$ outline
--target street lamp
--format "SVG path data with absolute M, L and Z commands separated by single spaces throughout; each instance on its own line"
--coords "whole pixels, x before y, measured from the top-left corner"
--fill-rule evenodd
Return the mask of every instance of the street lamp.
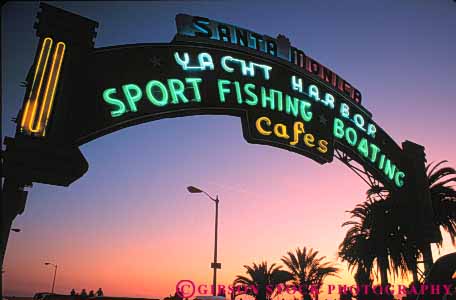
M 54 294 L 54 290 L 56 278 L 57 270 L 58 267 L 57 264 L 55 264 L 48 262 L 43 263 L 46 265 L 50 265 L 54 267 L 54 273 L 52 287 L 51 294 Z
M 217 263 L 217 242 L 218 236 L 217 238 L 218 224 L 218 206 L 219 202 L 218 195 L 214 198 L 209 195 L 209 194 L 202 190 L 193 186 L 188 186 L 187 189 L 190 193 L 203 193 L 210 199 L 215 202 L 216 206 L 215 215 L 215 229 L 214 250 L 214 260 L 212 264 L 211 262 L 211 268 L 213 268 L 213 296 L 216 296 L 217 289 L 216 282 L 216 275 L 217 269 L 221 269 L 221 263 Z

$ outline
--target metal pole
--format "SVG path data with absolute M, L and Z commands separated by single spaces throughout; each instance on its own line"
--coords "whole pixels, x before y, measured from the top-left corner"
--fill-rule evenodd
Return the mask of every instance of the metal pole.
M 59 266 L 55 265 L 54 264 L 55 271 L 54 269 L 54 274 L 52 286 L 52 290 L 51 293 L 54 294 L 54 290 L 56 278 L 57 268 Z
M 24 211 L 27 196 L 27 192 L 23 190 L 25 185 L 13 178 L 6 178 L 6 176 L 1 186 L 2 197 L 1 198 L 1 237 L 0 245 L 1 259 L 0 287 L 0 294 L 3 300 L 3 269 L 6 250 L 12 223 L 16 216 L 20 214 Z
M 218 235 L 217 237 L 218 225 L 218 207 L 219 201 L 218 196 L 216 196 L 215 203 L 216 203 L 215 222 L 215 234 L 214 253 L 214 263 L 213 282 L 213 296 L 217 296 L 216 274 L 217 270 L 217 243 Z
M 203 193 L 210 199 L 215 202 L 216 206 L 215 215 L 215 230 L 214 235 L 215 233 L 214 240 L 214 258 L 212 263 L 211 264 L 211 268 L 213 268 L 213 275 L 212 294 L 213 296 L 217 296 L 218 289 L 217 288 L 217 283 L 216 279 L 217 269 L 222 267 L 221 266 L 217 261 L 217 253 L 218 231 L 218 207 L 219 201 L 218 194 L 215 199 L 212 197 L 206 192 L 200 189 L 193 186 L 188 186 L 187 189 L 190 193 Z

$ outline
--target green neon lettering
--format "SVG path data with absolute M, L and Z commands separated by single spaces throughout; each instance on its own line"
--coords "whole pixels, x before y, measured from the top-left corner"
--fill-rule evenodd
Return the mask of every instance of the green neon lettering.
M 251 97 L 252 98 L 246 98 L 245 101 L 248 105 L 253 106 L 257 105 L 258 103 L 258 98 L 256 94 L 252 90 L 256 89 L 255 88 L 255 85 L 251 83 L 248 83 L 244 85 L 244 90 L 247 95 Z
M 281 93 L 282 92 L 272 89 L 269 90 L 269 95 L 267 95 L 266 88 L 262 87 L 261 88 L 261 104 L 263 108 L 267 108 L 269 102 L 269 109 L 271 110 L 275 110 L 275 105 L 274 98 L 275 100 L 274 94 L 277 93 Z
M 124 93 L 126 99 L 129 105 L 130 111 L 135 112 L 137 111 L 136 101 L 137 103 L 142 97 L 142 92 L 140 87 L 135 84 L 127 84 L 122 86 L 122 89 Z
M 392 164 L 390 160 L 391 159 L 386 159 L 386 161 L 384 171 L 385 175 L 387 175 L 390 180 L 393 180 L 395 173 L 396 169 L 396 165 Z
M 363 137 L 360 141 L 360 143 L 358 145 L 357 149 L 366 159 L 369 155 L 369 152 L 368 141 L 364 138 Z
M 241 71 L 243 75 L 243 76 L 247 76 L 254 77 L 255 75 L 254 65 L 250 62 L 247 67 L 247 64 L 245 60 L 238 59 L 238 60 L 240 63 L 241 67 Z
M 283 110 L 283 95 L 281 91 L 278 95 L 277 100 L 277 107 L 278 111 L 282 112 Z M 285 93 L 285 97 L 287 96 Z
M 263 74 L 265 79 L 268 80 L 270 79 L 270 72 L 272 69 L 273 68 L 267 65 L 252 63 L 257 66 L 261 69 L 263 70 Z
M 397 187 L 401 188 L 404 184 L 403 178 L 405 177 L 405 173 L 401 171 L 397 171 L 399 172 L 396 172 L 396 174 L 394 178 L 394 181 Z
M 349 106 L 345 103 L 341 103 L 340 108 L 340 112 L 341 116 L 345 118 L 349 118 Z
M 359 114 L 355 114 L 353 117 L 354 122 L 357 127 L 361 129 L 363 129 L 364 125 L 365 122 L 363 117 Z
M 293 90 L 297 91 L 302 93 L 303 89 L 303 87 L 302 78 L 297 78 L 294 74 L 291 78 L 291 86 Z
M 198 54 L 199 66 L 200 64 L 200 70 L 204 70 L 208 69 L 210 70 L 214 70 L 214 66 L 212 58 L 210 54 L 205 52 Z
M 160 107 L 165 106 L 168 102 L 168 93 L 165 85 L 163 84 L 159 81 L 155 80 L 152 80 L 147 83 L 146 88 L 146 94 L 149 101 L 153 104 Z M 161 94 L 161 99 L 159 99 L 155 97 L 153 89 L 154 87 L 158 87 Z
M 379 169 L 382 170 L 384 166 L 385 158 L 385 154 L 381 154 L 379 162 Z
M 373 164 L 375 162 L 377 158 L 377 154 L 379 153 L 380 149 L 377 145 L 373 144 L 370 144 L 371 151 L 371 155 L 370 160 Z
M 189 69 L 189 65 L 188 67 L 189 61 L 189 56 L 187 52 L 186 51 L 183 55 L 183 57 L 182 59 L 180 55 L 177 51 L 176 53 L 175 51 L 174 56 L 176 63 L 180 65 L 184 71 Z
M 111 89 L 106 89 L 103 93 L 103 100 L 107 103 L 115 106 L 117 109 L 110 112 L 111 116 L 114 117 L 118 117 L 122 115 L 126 112 L 126 108 L 124 104 L 121 100 L 111 97 L 111 95 L 116 93 L 116 89 L 114 88 L 109 88 Z
M 297 98 L 286 95 L 285 99 L 286 101 L 286 113 L 289 114 L 294 115 L 292 116 L 297 117 L 299 112 L 299 101 L 301 101 Z
M 277 100 L 277 110 L 279 111 L 283 111 L 283 95 L 281 91 L 277 91 L 273 90 L 272 93 L 276 93 L 277 94 L 277 98 L 273 97 Z M 285 97 L 287 96 L 286 94 Z
M 236 96 L 238 104 L 242 104 L 243 102 L 242 98 L 240 85 L 239 82 L 235 81 L 234 84 L 235 86 Z
M 273 68 L 267 65 L 259 64 L 251 62 L 247 63 L 245 60 L 241 59 L 234 58 L 230 56 L 225 56 L 221 58 L 221 63 L 222 69 L 229 73 L 230 73 L 234 72 L 234 68 L 228 65 L 227 63 L 230 62 L 238 64 L 240 66 L 242 75 L 245 76 L 255 77 L 255 68 L 256 67 L 260 68 L 263 72 L 264 78 L 269 81 L 270 75 L 269 73 L 272 69 Z
M 227 65 L 227 60 L 232 61 L 233 58 L 230 56 L 226 56 L 222 57 L 221 61 L 221 65 L 223 69 L 224 70 L 229 73 L 230 73 L 234 72 L 234 68 L 231 67 Z
M 310 111 L 311 107 L 311 103 L 301 100 L 300 103 L 300 114 L 302 119 L 307 122 L 311 121 L 313 113 Z
M 325 94 L 325 98 L 323 102 L 323 103 L 325 106 L 329 106 L 330 109 L 334 109 L 335 105 L 335 100 L 334 96 L 328 93 Z
M 186 52 L 183 53 L 183 59 L 178 52 L 174 52 L 174 56 L 176 63 L 180 65 L 184 71 L 191 70 L 197 70 L 202 71 L 207 69 L 212 70 L 214 70 L 214 66 L 212 58 L 210 54 L 205 52 L 201 53 L 198 55 L 198 59 L 199 65 L 197 66 L 189 66 L 190 58 L 189 59 L 189 54 Z
M 374 124 L 368 124 L 367 129 L 367 135 L 373 136 L 371 137 L 374 138 L 375 138 L 376 130 L 376 128 Z
M 226 99 L 225 97 L 225 93 L 229 93 L 230 91 L 230 89 L 225 88 L 224 85 L 226 84 L 230 84 L 230 81 L 228 80 L 219 79 L 218 82 L 218 88 L 219 98 L 220 102 L 225 103 Z
M 177 79 L 168 79 L 168 84 L 171 96 L 171 103 L 173 104 L 177 104 L 179 103 L 179 99 L 181 99 L 182 103 L 188 103 L 189 101 L 184 94 L 185 89 L 185 85 L 184 84 L 181 80 Z
M 273 68 L 267 65 L 259 64 L 252 62 L 247 63 L 245 60 L 237 59 L 240 62 L 242 74 L 245 76 L 255 77 L 255 67 L 259 68 L 263 71 L 263 75 L 266 80 L 269 80 L 270 77 L 269 72 Z
M 344 136 L 344 125 L 343 121 L 337 118 L 334 118 L 333 133 L 333 135 L 337 138 L 342 139 Z
M 354 128 L 350 127 L 348 127 L 345 132 L 345 138 L 348 144 L 352 146 L 356 146 L 355 145 L 357 141 L 357 134 Z
M 201 102 L 201 95 L 199 89 L 199 85 L 202 81 L 202 79 L 200 78 L 187 78 L 185 79 L 186 83 L 191 84 L 194 94 L 194 99 L 191 99 L 197 102 Z
M 321 100 L 320 99 L 319 94 L 319 90 L 317 86 L 315 85 L 310 85 L 308 88 L 308 93 L 310 98 L 312 98 L 317 101 Z

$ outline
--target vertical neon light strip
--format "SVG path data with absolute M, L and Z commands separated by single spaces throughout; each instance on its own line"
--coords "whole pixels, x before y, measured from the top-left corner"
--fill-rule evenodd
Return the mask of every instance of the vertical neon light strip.
M 48 60 L 53 42 L 51 38 L 45 38 L 43 42 L 37 64 L 36 64 L 34 76 L 30 93 L 23 112 L 21 123 L 21 128 L 27 130 L 27 128 L 25 128 L 25 124 L 33 121 L 40 92 Z M 43 54 L 46 57 L 43 61 Z M 30 106 L 32 106 L 31 110 L 29 112 Z
M 53 41 L 50 37 L 46 37 L 43 42 L 37 64 L 36 63 L 34 78 L 28 99 L 25 105 L 24 111 L 21 122 L 21 127 L 26 133 L 44 137 L 46 132 L 45 131 L 52 109 L 53 103 L 66 48 L 65 42 L 58 42 L 54 50 L 50 69 L 47 73 L 49 57 L 52 51 Z M 41 90 L 44 80 L 47 75 L 44 92 L 43 94 Z M 39 114 L 36 113 L 39 109 Z
M 51 68 L 49 74 L 45 91 L 39 117 L 36 123 L 36 127 L 34 129 L 31 121 L 30 126 L 30 131 L 41 133 L 43 137 L 45 134 L 45 129 L 50 115 L 57 85 L 59 77 L 65 51 L 66 45 L 62 42 L 58 42 L 53 56 Z M 44 114 L 45 110 L 46 112 L 45 116 Z

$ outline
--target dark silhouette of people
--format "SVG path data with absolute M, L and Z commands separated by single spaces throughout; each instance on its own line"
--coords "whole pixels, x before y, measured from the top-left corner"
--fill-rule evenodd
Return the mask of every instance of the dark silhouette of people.
M 88 296 L 86 290 L 84 289 L 82 289 L 81 294 L 80 294 L 82 299 L 87 299 Z
M 73 288 L 70 293 L 70 296 L 75 296 L 76 294 L 75 289 Z
M 96 293 L 96 296 L 100 297 L 104 296 L 104 294 L 102 288 L 99 288 Z
M 90 290 L 88 297 L 89 296 L 90 297 L 94 297 L 95 295 L 93 290 Z

